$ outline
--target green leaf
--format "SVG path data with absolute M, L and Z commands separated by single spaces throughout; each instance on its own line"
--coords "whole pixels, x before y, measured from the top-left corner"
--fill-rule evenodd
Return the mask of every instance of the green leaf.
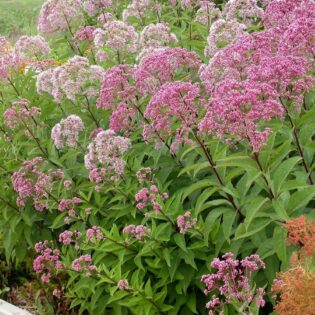
M 256 197 L 248 200 L 249 201 L 247 205 L 246 203 L 246 214 L 245 223 L 246 227 L 248 227 L 256 216 L 260 209 L 267 203 L 269 199 L 259 196 Z
M 208 245 L 209 235 L 216 221 L 223 213 L 228 212 L 232 209 L 226 208 L 218 208 L 211 211 L 210 212 L 207 217 L 205 221 L 205 224 L 203 229 L 205 242 Z
M 174 240 L 177 245 L 184 251 L 187 252 L 186 243 L 184 235 L 177 233 L 174 236 Z
M 315 186 L 311 186 L 302 190 L 295 192 L 290 198 L 287 204 L 287 210 L 289 214 L 291 214 L 298 210 L 303 208 L 314 198 L 315 194 Z
M 246 229 L 246 227 L 244 223 L 240 224 L 235 234 L 235 240 L 241 239 L 247 237 L 248 237 L 260 231 L 270 224 L 272 221 L 271 219 L 267 218 L 257 218 L 255 219 L 254 219 L 251 225 Z
M 231 209 L 230 211 L 224 212 L 223 217 L 223 222 L 222 227 L 224 236 L 227 241 L 230 242 L 230 238 L 232 227 L 236 217 L 236 211 L 235 211 Z
M 283 162 L 276 170 L 272 176 L 273 180 L 274 193 L 278 196 L 280 192 L 283 184 L 287 177 L 295 166 L 301 159 L 300 157 L 292 157 Z
M 280 220 L 285 221 L 289 220 L 290 218 L 287 213 L 285 209 L 284 202 L 283 200 L 275 199 L 273 199 L 272 202 L 273 207 Z
M 282 262 L 286 265 L 287 261 L 287 255 L 286 251 L 287 245 L 285 239 L 286 241 L 287 232 L 285 229 L 279 226 L 278 226 L 274 229 L 273 238 L 273 242 L 275 249 L 277 255 Z
M 185 190 L 182 200 L 184 201 L 190 194 L 199 189 L 206 188 L 208 187 L 210 191 L 210 189 L 217 186 L 217 184 L 215 181 L 208 179 L 204 179 L 206 180 L 201 180 L 196 183 L 193 184 L 189 186 L 189 188 Z

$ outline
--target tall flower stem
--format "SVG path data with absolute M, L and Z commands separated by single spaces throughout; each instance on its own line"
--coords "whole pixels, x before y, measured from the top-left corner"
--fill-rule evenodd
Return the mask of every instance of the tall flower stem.
M 260 170 L 262 175 L 262 177 L 267 187 L 268 192 L 270 196 L 270 199 L 274 199 L 275 197 L 271 189 L 268 181 L 261 164 L 259 160 L 259 154 L 256 152 L 254 152 L 252 156 L 252 157 L 256 163 Z
M 297 148 L 297 150 L 299 154 L 302 159 L 302 163 L 305 171 L 308 175 L 308 180 L 311 185 L 315 184 L 314 183 L 311 176 L 312 175 L 312 171 L 309 168 L 306 162 L 303 150 L 301 144 L 299 140 L 298 132 L 294 122 L 289 113 L 289 112 L 281 98 L 280 97 L 280 101 L 285 111 L 292 129 L 293 135 Z
M 192 130 L 193 134 L 196 140 L 203 152 L 210 166 L 210 167 L 215 175 L 221 187 L 225 187 L 224 181 L 223 180 L 220 175 L 216 169 L 216 165 L 209 150 L 206 147 L 204 143 L 199 137 L 196 132 L 196 131 Z M 236 204 L 234 200 L 233 196 L 228 193 L 225 193 L 226 198 L 232 206 L 237 213 L 238 213 L 243 220 L 245 216 L 244 216 L 239 208 Z

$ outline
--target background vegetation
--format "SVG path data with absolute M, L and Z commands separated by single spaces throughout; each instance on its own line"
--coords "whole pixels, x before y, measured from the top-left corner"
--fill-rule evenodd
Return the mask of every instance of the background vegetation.
M 23 34 L 31 35 L 37 33 L 36 28 L 36 19 L 42 3 L 45 2 L 42 0 L 0 0 L 0 34 L 10 36 L 11 38 L 15 38 Z

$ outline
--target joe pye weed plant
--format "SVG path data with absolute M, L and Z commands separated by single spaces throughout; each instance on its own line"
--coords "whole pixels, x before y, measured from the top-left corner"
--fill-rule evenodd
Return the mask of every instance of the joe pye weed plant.
M 4 36 L 0 37 L 1 173 L 0 249 L 13 268 L 25 264 L 36 276 L 54 313 L 103 314 L 183 314 L 229 314 L 289 314 L 294 304 L 294 314 L 314 315 L 315 303 L 312 291 L 315 285 L 312 241 L 314 237 L 314 151 L 315 115 L 314 102 L 315 0 L 240 0 L 218 1 L 184 0 L 135 0 L 127 1 L 105 0 L 48 0 L 43 5 L 38 18 L 38 36 L 21 36 L 15 43 Z M 303 297 L 288 298 L 303 286 Z

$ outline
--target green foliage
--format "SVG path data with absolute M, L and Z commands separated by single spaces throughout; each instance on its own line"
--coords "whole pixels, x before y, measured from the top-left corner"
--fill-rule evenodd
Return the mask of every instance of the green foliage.
M 14 132 L 5 127 L 3 114 L 1 118 L 2 133 L 0 141 L 1 197 L 0 223 L 1 248 L 7 262 L 16 265 L 26 262 L 30 267 L 35 256 L 33 248 L 38 241 L 50 240 L 60 248 L 63 263 L 69 268 L 58 273 L 54 285 L 59 288 L 63 286 L 72 308 L 78 309 L 79 314 L 108 315 L 132 314 L 143 315 L 166 314 L 175 315 L 206 314 L 204 289 L 200 281 L 201 275 L 211 272 L 210 265 L 211 260 L 221 254 L 230 251 L 240 258 L 255 253 L 266 261 L 267 269 L 255 276 L 256 286 L 266 286 L 269 290 L 276 273 L 288 266 L 290 254 L 285 245 L 286 233 L 282 226 L 283 222 L 302 214 L 313 216 L 315 188 L 312 183 L 313 177 L 315 147 L 313 141 L 315 126 L 314 109 L 315 93 L 306 94 L 306 108 L 292 119 L 304 156 L 301 155 L 288 118 L 281 122 L 274 122 L 275 126 L 266 146 L 257 155 L 244 142 L 232 147 L 220 140 L 203 138 L 201 143 L 186 144 L 173 156 L 166 148 L 156 151 L 153 143 L 145 143 L 139 133 L 132 135 L 133 148 L 124 155 L 127 165 L 123 180 L 109 183 L 100 191 L 95 190 L 95 185 L 88 181 L 88 172 L 84 167 L 84 153 L 91 140 L 88 136 L 96 127 L 83 104 L 84 96 L 79 96 L 75 103 L 65 100 L 58 107 L 48 94 L 38 96 L 35 85 L 36 77 L 34 72 L 14 73 L 11 78 L 18 93 L 6 82 L 1 83 L 1 114 L 15 100 L 25 98 L 30 101 L 30 106 L 41 107 L 40 121 L 45 125 L 32 125 L 33 135 L 25 134 L 24 127 Z M 10 178 L 21 166 L 22 162 L 41 155 L 48 161 L 45 170 L 59 167 L 73 184 L 72 189 L 65 189 L 60 181 L 49 194 L 49 208 L 43 212 L 37 212 L 29 201 L 24 208 L 16 205 L 16 194 L 13 190 Z M 162 212 L 148 211 L 146 215 L 136 209 L 135 195 L 143 186 L 137 182 L 135 173 L 142 167 L 151 167 L 154 171 L 154 182 L 162 192 L 167 191 L 170 196 L 169 200 L 159 200 L 162 206 Z M 80 148 L 56 150 L 50 137 L 51 127 L 70 114 L 79 115 L 84 121 L 87 131 L 80 139 Z M 172 15 L 179 12 L 167 12 L 162 18 L 169 21 L 182 46 L 188 49 L 193 46 L 198 54 L 203 55 L 206 32 L 202 25 L 192 23 L 194 37 L 189 39 L 187 30 L 191 21 L 189 14 L 182 12 L 181 25 Z M 91 254 L 98 270 L 89 277 L 70 269 L 72 261 L 82 254 Z M 75 197 L 81 197 L 82 202 L 77 209 L 77 216 L 65 223 L 66 213 L 58 212 L 58 200 Z M 122 230 L 127 224 L 146 225 L 150 230 L 150 236 L 142 241 L 132 239 L 127 242 Z M 83 236 L 77 248 L 58 245 L 58 235 L 66 229 L 81 232 Z M 197 218 L 197 224 L 184 235 L 180 233 L 175 220 L 189 210 L 193 218 Z M 72 53 L 63 38 L 57 38 L 55 42 L 58 62 L 66 60 Z M 102 241 L 90 242 L 85 238 L 87 229 L 93 226 L 100 226 L 105 237 Z M 108 129 L 108 113 L 96 110 L 94 98 L 92 111 L 104 129 Z M 0 14 L 0 32 L 9 33 L 13 36 L 17 33 L 7 21 L 4 28 Z M 117 284 L 120 279 L 129 279 L 129 290 L 118 290 Z M 38 310 L 50 314 L 55 311 L 38 299 Z M 17 29 L 27 29 L 27 20 L 20 20 L 21 26 L 15 24 Z M 213 158 L 212 165 L 203 150 L 209 151 Z M 146 23 L 155 22 L 156 17 L 148 16 Z M 225 314 L 236 314 L 232 308 L 226 308 Z M 115 64 L 116 60 L 108 60 L 107 68 Z M 86 208 L 92 208 L 92 215 L 86 215 Z M 258 314 L 258 309 L 253 307 L 252 314 Z M 309 174 L 305 170 L 304 162 L 309 167 Z M 148 104 L 144 102 L 138 105 L 143 108 Z M 0 286 L 0 297 L 3 292 Z

